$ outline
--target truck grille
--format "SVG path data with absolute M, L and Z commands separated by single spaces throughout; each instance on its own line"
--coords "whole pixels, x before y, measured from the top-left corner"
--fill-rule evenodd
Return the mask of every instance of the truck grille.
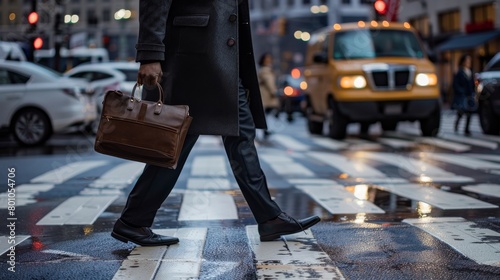
M 365 67 L 365 71 L 369 80 L 369 84 L 371 85 L 374 90 L 409 90 L 413 84 L 414 74 L 414 67 L 409 65 L 404 66 L 402 65 L 390 65 L 384 64 L 383 67 Z

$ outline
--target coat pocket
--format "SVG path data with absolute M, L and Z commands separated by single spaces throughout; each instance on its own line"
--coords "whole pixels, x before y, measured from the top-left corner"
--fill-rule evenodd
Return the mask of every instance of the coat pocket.
M 178 35 L 178 44 L 177 53 L 196 54 L 206 54 L 208 50 L 207 51 L 207 46 L 210 41 L 210 34 L 208 34 L 209 15 L 189 15 L 185 16 L 176 16 L 173 21 L 173 25 Z

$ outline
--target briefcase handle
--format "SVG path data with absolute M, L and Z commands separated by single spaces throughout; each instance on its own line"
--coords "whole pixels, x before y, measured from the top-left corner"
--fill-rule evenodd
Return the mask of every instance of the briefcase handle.
M 163 107 L 163 99 L 164 93 L 162 88 L 160 84 L 158 83 L 155 84 L 157 85 L 159 92 L 159 99 L 157 102 L 157 106 L 155 106 L 154 114 L 157 115 L 159 115 L 160 114 Z M 132 91 L 130 101 L 127 107 L 127 110 L 132 111 L 134 107 L 134 103 L 138 100 L 135 97 L 135 92 L 137 87 L 139 86 L 138 83 L 135 83 L 133 88 Z

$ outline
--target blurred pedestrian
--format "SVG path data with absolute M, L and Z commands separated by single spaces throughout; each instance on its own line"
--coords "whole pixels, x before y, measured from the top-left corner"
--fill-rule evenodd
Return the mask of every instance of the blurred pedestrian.
M 454 131 L 457 133 L 459 129 L 459 124 L 461 119 L 465 114 L 466 120 L 464 131 L 464 135 L 470 135 L 470 126 L 471 114 L 477 107 L 475 98 L 474 81 L 471 69 L 471 56 L 468 54 L 464 54 L 460 57 L 458 65 L 459 69 L 454 76 L 453 81 L 453 102 L 452 106 L 457 112 L 456 118 L 454 126 Z
M 262 101 L 263 106 L 266 114 L 273 112 L 277 116 L 279 116 L 279 106 L 280 108 L 279 100 L 277 95 L 276 78 L 272 67 L 273 65 L 273 56 L 269 53 L 264 53 L 260 58 L 258 63 L 259 67 L 258 75 L 259 85 Z M 268 129 L 264 129 L 264 137 L 268 137 L 270 133 Z
M 131 242 L 144 246 L 170 245 L 179 242 L 178 238 L 155 234 L 150 228 L 158 210 L 173 189 L 190 152 L 200 135 L 221 135 L 224 147 L 236 180 L 257 222 L 260 241 L 271 241 L 283 235 L 300 232 L 319 222 L 321 218 L 314 216 L 299 221 L 285 214 L 270 195 L 265 175 L 261 169 L 254 141 L 256 128 L 266 128 L 266 122 L 260 94 L 253 53 L 249 17 L 249 0 L 228 1 L 208 0 L 203 1 L 139 0 L 139 30 L 136 60 L 141 63 L 137 80 L 137 84 L 144 84 L 146 90 L 145 99 L 156 101 L 158 97 L 155 84 L 160 82 L 165 92 L 165 103 L 189 105 L 193 120 L 181 152 L 177 168 L 173 170 L 148 164 L 129 195 L 121 216 L 115 224 L 111 235 L 120 241 Z

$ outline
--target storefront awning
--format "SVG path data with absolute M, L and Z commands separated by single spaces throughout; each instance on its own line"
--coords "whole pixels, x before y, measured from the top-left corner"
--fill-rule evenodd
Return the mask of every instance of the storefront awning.
M 490 31 L 478 33 L 457 35 L 452 37 L 448 40 L 437 47 L 436 50 L 438 52 L 453 50 L 457 50 L 472 49 L 477 47 L 497 37 L 500 37 L 500 30 L 496 30 L 494 31 Z

